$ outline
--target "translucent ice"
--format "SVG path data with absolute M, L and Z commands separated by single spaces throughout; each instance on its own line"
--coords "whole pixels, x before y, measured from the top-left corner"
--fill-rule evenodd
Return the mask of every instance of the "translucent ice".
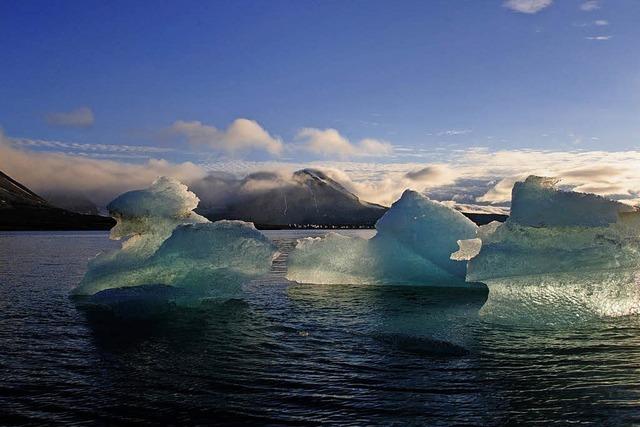
M 326 237 L 301 239 L 289 257 L 287 278 L 298 282 L 323 284 L 332 283 L 349 283 L 353 284 L 368 283 L 413 284 L 440 286 L 465 286 L 465 263 L 450 259 L 450 254 L 456 250 L 458 240 L 475 238 L 477 226 L 462 214 L 438 202 L 432 201 L 417 192 L 406 190 L 402 196 L 376 224 L 377 234 L 369 240 L 330 233 Z
M 87 273 L 74 293 L 82 295 L 91 295 L 107 289 L 154 285 L 172 286 L 181 289 L 174 294 L 182 298 L 231 296 L 238 290 L 241 284 L 268 271 L 276 251 L 272 243 L 250 223 L 238 221 L 220 221 L 212 223 L 191 211 L 198 205 L 198 198 L 182 184 L 175 180 L 162 177 L 146 190 L 131 191 L 120 196 L 108 205 L 109 212 L 118 222 L 111 232 L 111 239 L 128 238 L 120 250 L 100 255 L 91 261 Z
M 461 242 L 457 258 L 468 258 L 467 281 L 483 281 L 490 287 L 490 297 L 485 311 L 493 311 L 498 307 L 507 307 L 506 300 L 518 300 L 522 302 L 517 311 L 521 314 L 534 307 L 538 312 L 541 306 L 557 307 L 561 305 L 572 308 L 563 312 L 579 315 L 584 312 L 613 315 L 632 314 L 640 309 L 637 274 L 640 258 L 640 213 L 634 208 L 596 195 L 559 190 L 554 187 L 558 180 L 533 176 L 513 185 L 511 217 L 503 224 L 493 223 L 479 228 L 478 235 L 482 246 L 475 257 L 469 248 L 479 249 L 477 240 Z
M 530 176 L 523 182 L 515 182 L 512 192 L 511 214 L 507 222 L 532 227 L 601 227 L 617 222 L 620 212 L 635 212 L 633 207 L 593 194 L 556 190 L 555 185 L 560 181 L 555 178 Z

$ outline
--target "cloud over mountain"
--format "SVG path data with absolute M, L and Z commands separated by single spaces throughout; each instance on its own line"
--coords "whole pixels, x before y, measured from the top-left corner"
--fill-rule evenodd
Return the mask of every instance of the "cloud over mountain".
M 473 147 L 448 154 L 445 158 L 424 157 L 412 162 L 385 162 L 330 160 L 304 162 L 268 161 L 261 162 L 230 158 L 199 164 L 191 162 L 173 162 L 166 160 L 167 148 L 140 146 L 120 146 L 105 144 L 88 144 L 11 138 L 1 135 L 0 140 L 0 170 L 23 182 L 37 192 L 48 193 L 63 191 L 82 193 L 97 205 L 102 205 L 121 192 L 146 186 L 160 175 L 172 176 L 190 185 L 200 182 L 206 177 L 225 174 L 235 181 L 250 176 L 244 183 L 246 190 L 271 189 L 286 185 L 287 180 L 282 178 L 297 169 L 316 168 L 365 201 L 389 205 L 407 188 L 426 193 L 439 200 L 451 200 L 461 203 L 499 204 L 509 204 L 512 184 L 530 174 L 546 176 L 558 176 L 565 187 L 631 201 L 640 198 L 640 176 L 636 172 L 640 167 L 640 151 L 607 152 L 603 151 L 548 151 L 527 149 L 494 151 Z M 231 195 L 220 187 L 220 198 Z M 113 157 L 101 158 L 103 156 L 126 156 L 121 159 Z

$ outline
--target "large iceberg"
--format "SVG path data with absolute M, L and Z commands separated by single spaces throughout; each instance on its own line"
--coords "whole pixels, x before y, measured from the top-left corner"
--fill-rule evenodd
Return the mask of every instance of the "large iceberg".
M 193 212 L 199 200 L 186 186 L 173 179 L 162 177 L 157 180 L 147 189 L 128 192 L 113 200 L 108 206 L 109 211 L 118 223 L 111 231 L 110 237 L 117 240 L 125 238 L 122 248 L 114 252 L 104 253 L 91 260 L 87 272 L 74 293 L 78 295 L 92 295 L 112 289 L 140 287 L 136 294 L 145 293 L 154 286 L 162 290 L 163 295 L 172 295 L 174 299 L 191 300 L 199 298 L 223 298 L 235 295 L 242 284 L 269 271 L 273 259 L 277 254 L 275 246 L 250 223 L 239 221 L 219 221 L 212 223 L 205 218 Z M 131 291 L 121 293 L 131 296 Z
M 442 286 L 469 286 L 465 281 L 466 266 L 464 262 L 450 259 L 450 254 L 457 249 L 457 241 L 475 238 L 478 227 L 461 213 L 408 189 L 402 195 L 376 224 L 377 234 L 370 240 L 331 233 L 324 237 L 301 239 L 289 256 L 287 278 L 298 282 L 324 284 L 404 284 Z
M 511 216 L 504 224 L 494 223 L 479 227 L 477 239 L 460 242 L 460 250 L 451 256 L 456 259 L 468 259 L 467 280 L 484 282 L 490 287 L 490 297 L 484 311 L 489 312 L 507 306 L 506 302 L 518 300 L 522 302 L 518 307 L 519 315 L 535 317 L 541 308 L 565 306 L 569 316 L 580 316 L 586 313 L 613 316 L 638 313 L 640 309 L 638 266 L 640 258 L 640 213 L 633 207 L 592 194 L 563 191 L 556 188 L 557 179 L 532 176 L 523 181 L 513 186 Z

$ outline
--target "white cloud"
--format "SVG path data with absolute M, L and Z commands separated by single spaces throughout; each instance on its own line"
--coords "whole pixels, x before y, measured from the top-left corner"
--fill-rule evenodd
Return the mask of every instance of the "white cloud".
M 314 153 L 326 156 L 337 156 L 341 158 L 356 156 L 381 156 L 391 154 L 393 150 L 393 146 L 387 142 L 369 138 L 363 139 L 356 144 L 351 143 L 347 138 L 343 136 L 335 129 L 328 129 L 304 128 L 299 131 L 297 135 L 297 139 L 302 140 L 308 150 Z
M 530 14 L 534 14 L 551 5 L 554 0 L 508 0 L 503 3 L 503 6 L 512 10 L 516 12 Z
M 594 192 L 611 198 L 629 200 L 640 199 L 640 150 L 615 152 L 574 150 L 570 151 L 518 150 L 491 151 L 485 148 L 450 149 L 445 151 L 432 150 L 417 162 L 376 162 L 369 159 L 358 161 L 332 160 L 298 163 L 279 161 L 258 162 L 232 158 L 199 165 L 188 162 L 174 163 L 161 159 L 148 159 L 143 163 L 130 163 L 108 159 L 89 158 L 85 154 L 121 155 L 115 145 L 85 144 L 45 141 L 26 143 L 24 139 L 5 138 L 0 135 L 0 169 L 37 192 L 70 191 L 84 193 L 97 204 L 103 204 L 121 192 L 146 186 L 159 175 L 171 175 L 190 185 L 213 171 L 229 172 L 239 176 L 261 171 L 284 172 L 309 167 L 323 170 L 364 200 L 389 205 L 407 188 L 432 194 L 438 200 L 452 200 L 458 203 L 504 204 L 509 202 L 513 183 L 531 174 L 546 176 L 558 176 L 565 187 L 587 192 Z M 124 153 L 162 156 L 162 152 L 154 153 L 145 151 L 147 147 L 123 146 Z M 74 155 L 58 152 L 68 148 L 72 150 L 81 145 L 90 145 Z M 254 185 L 265 185 L 261 180 Z
M 571 24 L 575 27 L 579 27 L 583 28 L 596 26 L 597 27 L 609 26 L 609 22 L 606 20 L 596 20 L 592 22 L 584 22 Z
M 441 164 L 432 164 L 417 170 L 412 170 L 404 174 L 405 178 L 415 182 L 425 183 L 436 183 L 440 184 L 454 182 L 456 175 L 447 165 Z
M 283 147 L 282 141 L 279 138 L 273 137 L 255 121 L 243 118 L 240 118 L 233 121 L 226 130 L 222 131 L 213 126 L 207 125 L 199 121 L 177 121 L 168 129 L 171 133 L 185 137 L 190 144 L 207 146 L 214 149 L 231 153 L 253 149 L 257 149 L 266 151 L 272 154 L 281 154 Z
M 581 4 L 580 6 L 580 10 L 588 12 L 596 10 L 600 8 L 599 2 L 596 0 L 590 0 Z
M 481 202 L 494 204 L 505 203 L 511 201 L 511 191 L 515 182 L 523 180 L 526 178 L 527 174 L 520 174 L 520 175 L 503 178 L 493 187 L 486 193 L 483 196 L 476 198 L 476 202 Z
M 12 145 L 19 147 L 32 147 L 43 148 L 53 150 L 67 151 L 69 153 L 94 153 L 97 155 L 101 153 L 111 153 L 115 155 L 122 154 L 124 158 L 127 154 L 133 154 L 148 155 L 175 151 L 173 148 L 165 147 L 129 145 L 107 144 L 80 143 L 49 140 L 40 140 L 21 138 L 12 138 Z
M 585 39 L 589 40 L 604 41 L 609 40 L 613 37 L 609 35 L 605 35 L 607 36 L 591 36 L 585 37 Z
M 91 127 L 95 122 L 95 118 L 92 110 L 88 107 L 81 107 L 68 112 L 52 112 L 45 115 L 45 119 L 47 123 L 53 126 L 83 128 Z
M 452 129 L 443 131 L 437 133 L 438 136 L 447 136 L 462 135 L 471 133 L 472 131 L 468 129 Z
M 85 156 L 54 152 L 33 151 L 17 147 L 11 138 L 5 137 L 0 129 L 0 170 L 38 193 L 47 193 L 59 191 L 79 192 L 83 193 L 98 205 L 103 205 L 122 192 L 147 186 L 159 176 L 165 175 L 174 177 L 187 183 L 206 175 L 206 170 L 190 162 L 175 164 L 162 159 L 151 159 L 144 163 L 128 163 L 120 161 L 90 158 Z
M 344 169 L 327 167 L 315 167 L 322 170 L 330 177 L 340 183 L 363 200 L 388 206 L 398 199 L 405 189 L 412 189 L 423 192 L 427 189 L 454 183 L 458 175 L 446 165 L 436 164 L 424 165 L 422 169 L 415 169 L 415 164 L 408 173 L 401 170 L 406 169 L 408 165 L 402 165 L 399 171 L 387 170 L 375 177 L 371 176 L 359 180 L 353 179 L 354 175 L 353 171 L 347 173 Z
M 561 178 L 561 184 L 585 192 L 592 192 L 613 198 L 633 198 L 640 192 L 640 173 L 634 172 L 640 170 L 640 151 L 614 152 L 588 151 L 557 152 L 530 150 L 518 150 L 520 151 L 478 152 L 466 155 L 463 161 L 468 166 L 458 166 L 465 170 L 465 176 L 485 176 L 504 177 L 492 189 L 476 200 L 480 202 L 495 203 L 502 203 L 510 201 L 510 189 L 514 182 L 532 174 L 544 176 L 555 176 Z
M 433 152 L 430 158 L 423 158 L 421 162 L 396 162 L 390 163 L 343 161 L 322 161 L 302 163 L 229 161 L 207 164 L 206 168 L 210 170 L 221 170 L 238 174 L 243 174 L 266 169 L 270 170 L 297 169 L 308 167 L 338 170 L 350 177 L 345 186 L 363 199 L 387 205 L 394 201 L 407 187 L 420 191 L 428 189 L 430 194 L 437 190 L 438 200 L 450 199 L 467 203 L 485 203 L 502 204 L 510 202 L 512 183 L 531 174 L 546 176 L 559 176 L 562 184 L 582 191 L 593 190 L 604 196 L 620 199 L 640 198 L 640 162 L 640 151 L 628 151 L 616 152 L 576 150 L 572 151 L 516 150 L 491 151 L 485 148 L 472 148 L 452 150 L 443 155 Z M 433 178 L 423 182 L 407 179 L 422 176 Z M 452 172 L 437 175 L 438 170 Z

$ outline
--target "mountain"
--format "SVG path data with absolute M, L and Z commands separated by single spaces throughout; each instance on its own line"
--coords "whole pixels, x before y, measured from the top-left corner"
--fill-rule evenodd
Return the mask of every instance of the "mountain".
M 388 208 L 361 200 L 347 189 L 321 171 L 312 169 L 304 169 L 293 173 L 290 178 L 283 179 L 280 175 L 264 172 L 250 175 L 232 184 L 223 178 L 212 176 L 193 189 L 200 198 L 201 202 L 197 212 L 211 220 L 226 219 L 235 219 L 254 222 L 258 227 L 285 227 L 295 225 L 313 225 L 341 227 L 373 226 Z M 215 189 L 216 197 L 208 197 L 208 193 L 203 186 Z M 224 198 L 218 197 L 222 193 L 226 194 Z
M 213 221 L 221 219 L 234 219 L 254 222 L 258 228 L 282 228 L 314 225 L 324 227 L 372 227 L 388 208 L 361 200 L 346 188 L 323 172 L 315 169 L 304 169 L 293 173 L 290 177 L 268 172 L 255 173 L 239 180 L 224 174 L 211 175 L 190 187 L 201 200 L 196 212 Z M 464 214 L 479 225 L 488 223 L 494 220 L 503 221 L 508 217 L 499 212 L 480 212 L 473 210 Z
M 83 194 L 79 192 L 57 191 L 50 191 L 45 193 L 41 193 L 43 198 L 49 202 L 53 206 L 77 213 L 88 215 L 99 215 L 99 208 Z
M 95 215 L 83 215 L 52 206 L 47 201 L 26 187 L 0 171 L 0 230 L 72 230 L 89 229 L 94 230 L 111 228 L 115 223 L 113 219 Z

